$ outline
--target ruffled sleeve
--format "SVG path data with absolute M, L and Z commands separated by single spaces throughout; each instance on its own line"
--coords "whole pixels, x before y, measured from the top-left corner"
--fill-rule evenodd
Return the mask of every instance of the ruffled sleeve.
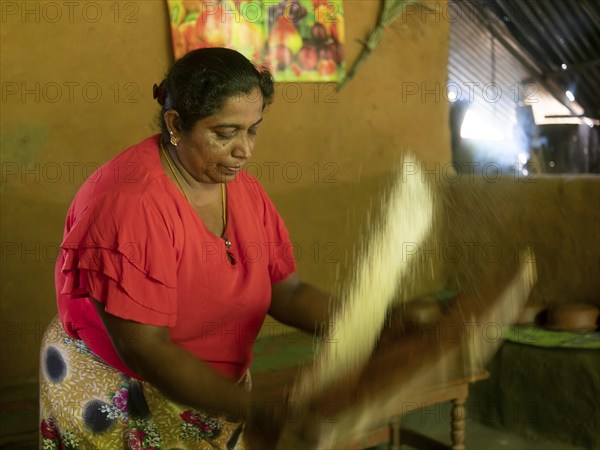
M 61 246 L 63 263 L 61 270 L 63 281 L 61 296 L 72 298 L 91 297 L 103 303 L 107 312 L 121 318 L 158 326 L 174 326 L 177 318 L 177 264 L 178 256 L 175 225 L 150 202 L 143 197 L 125 193 L 104 197 L 89 205 L 85 211 L 81 212 L 67 233 Z

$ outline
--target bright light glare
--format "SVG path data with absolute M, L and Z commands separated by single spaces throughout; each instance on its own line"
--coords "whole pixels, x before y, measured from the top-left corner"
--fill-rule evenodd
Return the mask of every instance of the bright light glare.
M 466 113 L 461 127 L 460 134 L 461 138 L 470 139 L 475 139 L 492 140 L 496 141 L 501 140 L 505 140 L 504 134 L 494 127 L 490 122 L 485 120 L 485 115 L 469 109 Z
M 457 93 L 453 91 L 448 91 L 448 100 L 452 102 L 455 101 L 457 97 Z
M 572 102 L 576 99 L 575 98 L 572 92 L 568 90 L 565 93 L 566 97 Z
M 518 158 L 521 164 L 526 164 L 528 159 L 528 155 L 526 153 L 522 152 L 518 154 Z
M 567 69 L 567 66 L 564 62 L 561 66 L 562 69 L 565 70 Z

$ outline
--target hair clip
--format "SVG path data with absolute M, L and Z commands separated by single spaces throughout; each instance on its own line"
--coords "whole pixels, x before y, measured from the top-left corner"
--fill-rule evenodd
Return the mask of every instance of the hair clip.
M 157 100 L 160 105 L 164 105 L 166 97 L 165 79 L 158 85 L 154 84 L 153 87 L 153 98 Z

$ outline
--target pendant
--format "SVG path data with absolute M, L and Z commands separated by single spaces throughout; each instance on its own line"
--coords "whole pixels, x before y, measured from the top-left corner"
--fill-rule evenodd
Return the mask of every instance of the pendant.
M 225 245 L 225 247 L 228 249 L 230 249 L 232 245 L 232 243 L 225 237 L 223 238 Z

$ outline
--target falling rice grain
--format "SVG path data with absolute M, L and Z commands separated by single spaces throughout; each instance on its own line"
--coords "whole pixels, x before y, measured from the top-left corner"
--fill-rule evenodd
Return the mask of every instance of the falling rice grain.
M 382 202 L 382 221 L 378 224 L 370 225 L 370 237 L 358 256 L 349 285 L 340 294 L 339 305 L 333 316 L 336 334 L 334 340 L 323 340 L 318 344 L 316 357 L 312 366 L 302 372 L 295 386 L 290 399 L 298 404 L 303 404 L 316 396 L 342 375 L 359 370 L 366 362 L 371 354 L 383 327 L 388 308 L 395 298 L 400 284 L 409 283 L 414 274 L 411 268 L 415 255 L 406 253 L 406 246 L 423 242 L 431 230 L 433 213 L 433 198 L 430 186 L 421 180 L 420 176 L 399 173 L 389 193 Z M 401 167 L 413 167 L 417 164 L 414 157 L 404 157 Z

